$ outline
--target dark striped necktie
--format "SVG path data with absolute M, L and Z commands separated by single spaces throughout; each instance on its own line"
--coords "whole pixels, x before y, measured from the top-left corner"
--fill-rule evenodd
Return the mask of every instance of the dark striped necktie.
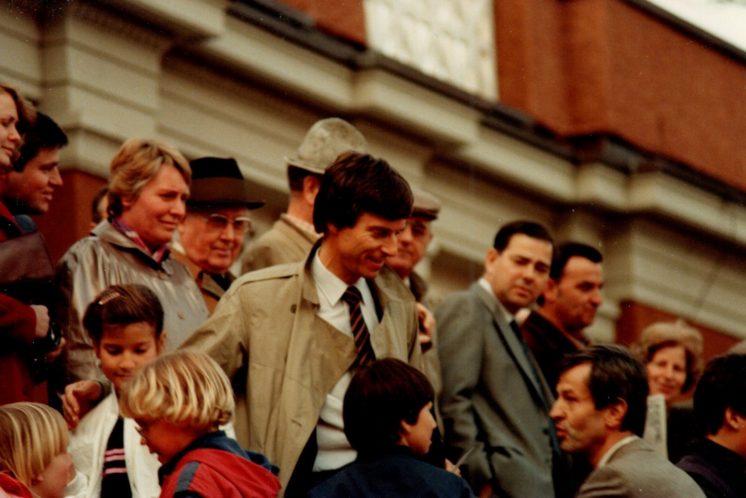
M 363 318 L 361 305 L 362 297 L 358 288 L 349 285 L 341 299 L 348 305 L 349 309 L 350 324 L 354 340 L 358 353 L 355 362 L 355 366 L 365 366 L 375 359 L 375 354 L 371 344 L 369 332 Z

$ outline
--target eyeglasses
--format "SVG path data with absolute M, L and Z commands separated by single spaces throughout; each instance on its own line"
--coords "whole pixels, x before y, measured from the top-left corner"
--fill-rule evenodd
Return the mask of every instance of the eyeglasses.
M 221 232 L 225 230 L 230 224 L 235 232 L 240 235 L 242 235 L 250 229 L 252 225 L 251 219 L 247 216 L 240 216 L 232 218 L 219 214 L 213 213 L 214 214 L 204 215 L 207 220 L 207 225 L 209 229 Z

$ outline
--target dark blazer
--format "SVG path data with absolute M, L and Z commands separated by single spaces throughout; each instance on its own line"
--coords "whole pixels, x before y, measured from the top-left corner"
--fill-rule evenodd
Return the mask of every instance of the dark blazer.
M 453 451 L 451 457 L 455 459 L 475 446 L 462 468 L 463 474 L 476 494 L 488 480 L 499 487 L 496 493 L 513 497 L 541 498 L 554 496 L 552 477 L 552 450 L 548 412 L 552 397 L 538 367 L 504 317 L 494 295 L 475 283 L 468 290 L 448 296 L 436 311 L 443 384 L 441 409 L 445 430 L 445 442 Z
M 636 440 L 620 448 L 614 453 L 605 466 L 595 469 L 581 486 L 577 498 L 623 497 L 630 498 L 704 498 L 704 494 L 694 480 L 653 449 L 650 445 L 638 437 Z
M 689 446 L 687 451 L 677 465 L 694 479 L 708 498 L 741 498 L 746 497 L 746 460 L 738 454 L 708 439 L 702 439 L 692 442 Z
M 311 490 L 307 498 L 346 498 L 350 497 L 363 498 L 411 498 L 415 497 L 440 498 L 472 498 L 473 496 L 467 484 L 462 478 L 418 459 L 410 454 L 406 448 L 393 448 L 390 453 L 370 458 L 361 457 L 356 461 L 344 467 L 338 472 Z

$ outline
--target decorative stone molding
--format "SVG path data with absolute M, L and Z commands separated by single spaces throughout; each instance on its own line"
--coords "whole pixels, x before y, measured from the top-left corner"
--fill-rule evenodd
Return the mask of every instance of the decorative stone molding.
M 417 68 L 427 74 L 485 98 L 494 100 L 497 94 L 494 27 L 492 0 L 364 0 L 368 45 L 386 55 L 403 63 Z

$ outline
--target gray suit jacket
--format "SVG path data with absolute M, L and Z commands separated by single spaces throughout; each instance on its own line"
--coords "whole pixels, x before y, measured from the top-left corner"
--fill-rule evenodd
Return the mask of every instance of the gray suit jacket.
M 704 494 L 694 480 L 655 451 L 647 442 L 638 439 L 618 449 L 612 456 L 605 466 L 595 469 L 581 486 L 576 498 L 624 497 L 629 498 L 704 498 Z
M 448 296 L 436 311 L 440 342 L 439 347 L 443 384 L 441 407 L 445 430 L 445 441 L 448 447 L 462 453 L 476 447 L 466 460 L 463 474 L 476 493 L 490 480 L 498 486 L 497 493 L 502 496 L 534 498 L 553 497 L 552 468 L 552 451 L 548 408 L 552 400 L 551 393 L 540 374 L 536 376 L 538 369 L 505 319 L 493 294 L 475 283 L 468 290 Z

